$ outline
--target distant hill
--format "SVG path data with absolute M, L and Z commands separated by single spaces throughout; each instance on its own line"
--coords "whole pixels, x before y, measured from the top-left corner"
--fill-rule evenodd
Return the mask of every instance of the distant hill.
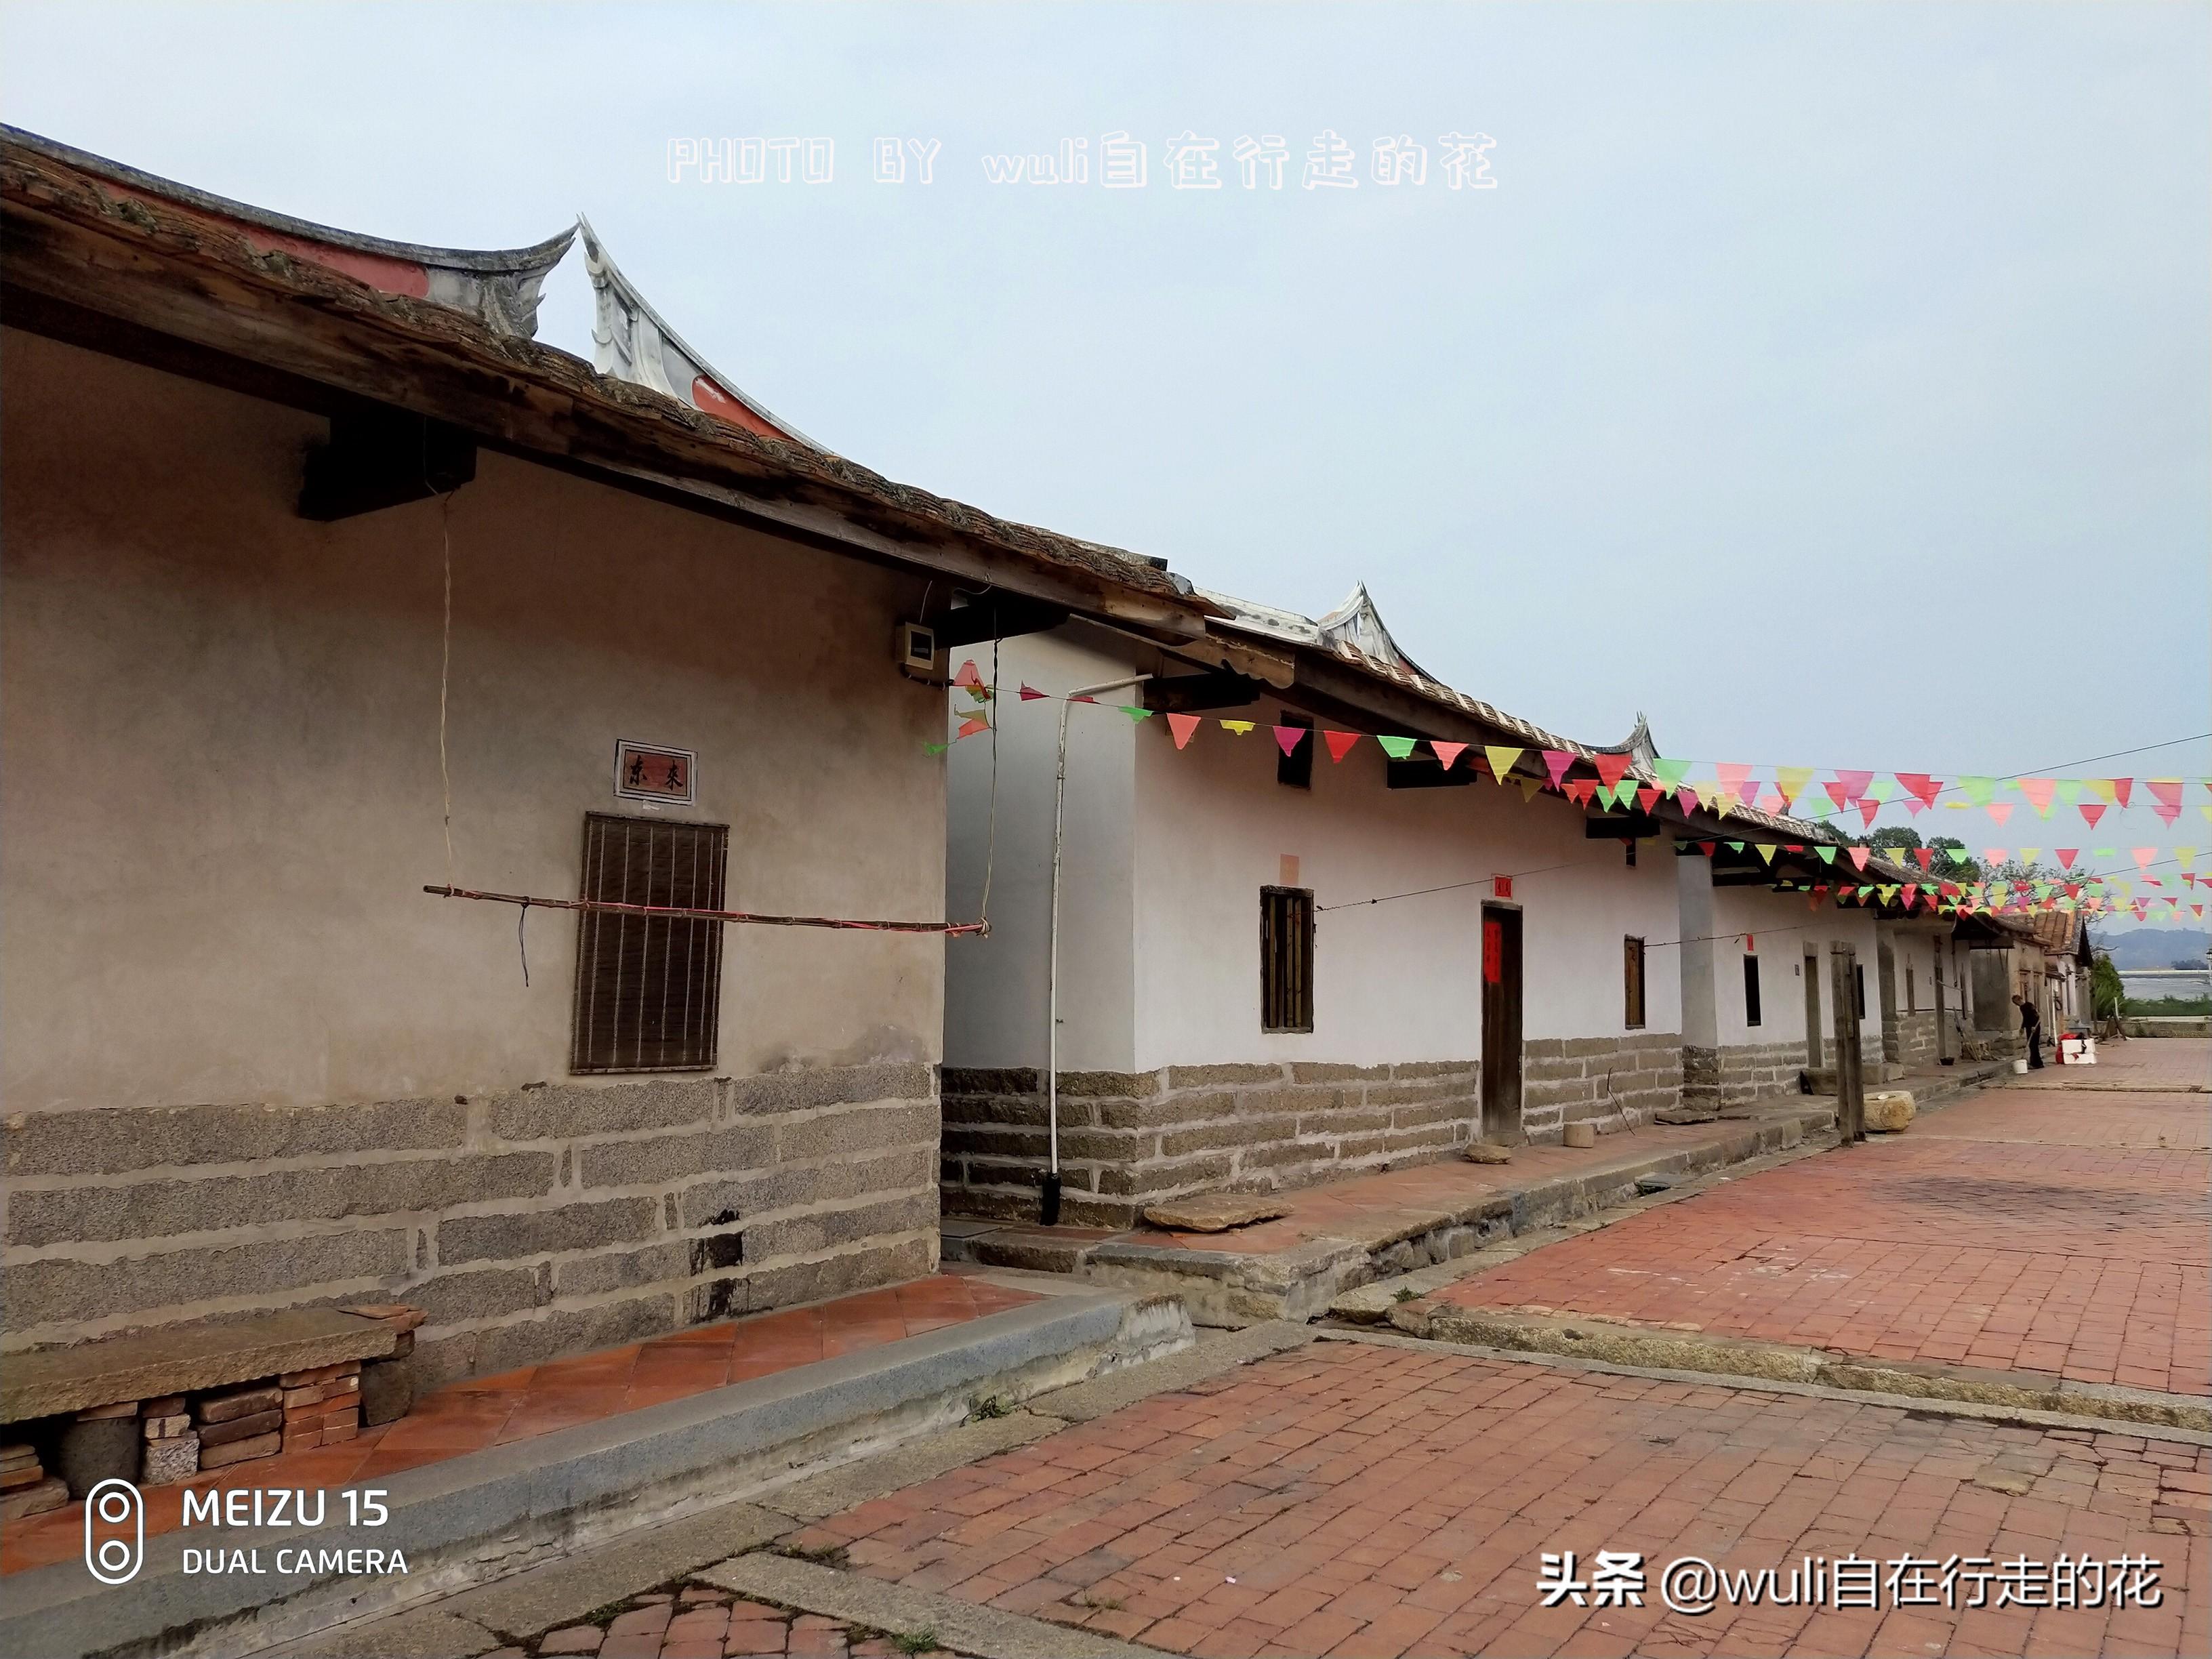
M 2167 927 L 2144 927 L 2110 933 L 2093 928 L 2091 938 L 2094 948 L 2108 952 L 2116 968 L 2125 969 L 2166 969 L 2179 964 L 2202 966 L 2208 946 L 2212 946 L 2212 933 L 2203 929 Z

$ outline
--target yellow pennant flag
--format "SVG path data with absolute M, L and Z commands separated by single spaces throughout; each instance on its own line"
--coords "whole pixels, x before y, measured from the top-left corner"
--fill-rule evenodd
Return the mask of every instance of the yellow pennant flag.
M 1501 786 L 1504 783 L 1524 751 L 1522 748 L 1486 745 L 1484 752 L 1494 778 Z
M 1544 786 L 1541 780 L 1522 775 L 1516 775 L 1513 780 L 1520 789 L 1525 802 L 1532 801 L 1536 794 L 1541 792 Z
M 1778 788 L 1787 799 L 1793 802 L 1806 792 L 1817 769 L 1794 767 L 1777 767 L 1776 774 Z
M 1255 729 L 1256 722 L 1246 720 L 1223 720 L 1218 722 L 1224 729 L 1239 736 L 1248 735 Z

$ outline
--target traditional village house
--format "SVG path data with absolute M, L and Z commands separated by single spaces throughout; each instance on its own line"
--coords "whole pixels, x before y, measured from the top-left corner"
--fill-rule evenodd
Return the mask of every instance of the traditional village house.
M 719 386 L 626 386 L 531 339 L 538 284 L 568 234 L 514 254 L 386 243 L 279 218 L 11 131 L 0 136 L 4 252 L 5 1059 L 9 1350 L 331 1301 L 403 1301 L 424 1310 L 423 1377 L 488 1370 L 927 1272 L 935 1265 L 945 903 L 942 690 L 900 672 L 901 626 L 945 611 L 956 584 L 1026 615 L 1111 621 L 1218 664 L 1201 599 L 1151 564 L 902 488 L 809 445 Z M 837 930 L 526 908 L 426 895 L 425 887 L 870 923 Z
M 1698 1072 L 1731 1078 L 1727 1102 L 1796 1091 L 1808 1063 L 1802 1000 L 1747 1022 L 1736 996 L 1745 934 L 1768 933 L 1761 962 L 1792 969 L 1805 939 L 1850 940 L 1872 973 L 1874 915 L 1770 890 L 1811 856 L 1734 854 L 1723 837 L 1832 843 L 1829 832 L 1752 809 L 1725 819 L 1647 789 L 1631 811 L 1600 809 L 1589 795 L 1601 776 L 1656 781 L 1647 732 L 1610 749 L 1574 744 L 1445 687 L 1407 659 L 1363 589 L 1318 622 L 1221 595 L 1215 630 L 1274 654 L 1263 678 L 1192 675 L 1127 635 L 1078 623 L 1011 641 L 974 659 L 996 727 L 952 744 L 948 886 L 957 909 L 992 890 L 993 936 L 957 947 L 947 986 L 945 1201 L 949 1212 L 1013 1218 L 1039 1212 L 1039 1184 L 1057 1163 L 1066 1220 L 1125 1226 L 1154 1200 L 1202 1190 L 1273 1188 L 1445 1157 L 1474 1139 L 1558 1139 L 1571 1121 L 1619 1128 L 1680 1103 L 1687 1042 Z M 1578 801 L 1552 787 L 1546 750 L 1570 766 Z M 1865 1040 L 1879 1060 L 1881 1019 L 1870 1008 Z M 1743 857 L 1745 885 L 1711 872 Z M 1054 799 L 1065 720 L 1065 802 Z M 1786 970 L 1767 993 L 1787 1006 Z M 981 700 L 955 694 L 956 720 Z M 1705 1000 L 1686 1006 L 1686 972 Z

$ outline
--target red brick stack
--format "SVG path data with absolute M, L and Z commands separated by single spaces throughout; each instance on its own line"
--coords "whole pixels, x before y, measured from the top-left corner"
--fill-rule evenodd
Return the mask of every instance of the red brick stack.
M 356 1360 L 284 1374 L 278 1379 L 283 1401 L 283 1449 L 287 1452 L 349 1440 L 358 1435 L 360 1422 L 361 1361 Z

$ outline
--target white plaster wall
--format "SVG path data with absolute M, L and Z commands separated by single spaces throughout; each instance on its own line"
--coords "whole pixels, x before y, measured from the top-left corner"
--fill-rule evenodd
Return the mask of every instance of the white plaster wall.
M 1100 631 L 1079 627 L 1004 641 L 997 673 L 1009 689 L 1024 683 L 1055 696 L 1025 702 L 1011 690 L 994 710 L 997 779 L 995 855 L 992 854 L 992 735 L 957 741 L 948 754 L 948 895 L 954 915 L 964 921 L 979 914 L 987 858 L 991 862 L 990 935 L 947 942 L 945 1063 L 963 1066 L 1044 1066 L 1047 1055 L 1047 960 L 1056 740 L 1062 703 L 1056 694 L 1130 674 L 1135 649 Z M 1131 1070 L 1134 1065 L 1132 810 L 1136 737 L 1130 720 L 1112 705 L 1141 701 L 1134 690 L 1069 709 L 1069 755 L 1063 855 L 1060 1012 L 1062 1070 Z M 988 641 L 953 652 L 953 666 L 972 657 L 987 682 L 994 672 Z M 956 690 L 951 698 L 953 726 L 970 700 Z
M 1317 752 L 1310 792 L 1278 784 L 1273 725 L 1287 705 L 1269 701 L 1228 714 L 1260 722 L 1251 736 L 1235 738 L 1209 720 L 1181 752 L 1158 718 L 1137 731 L 1137 1066 L 1299 1060 L 1358 1065 L 1480 1055 L 1480 915 L 1492 874 L 1512 873 L 1523 920 L 1525 1038 L 1623 1035 L 1622 938 L 1634 933 L 1648 939 L 1645 1034 L 1680 1030 L 1679 952 L 1661 945 L 1676 938 L 1674 854 L 1663 841 L 1642 843 L 1638 868 L 1626 868 L 1620 842 L 1587 841 L 1581 811 L 1554 796 L 1524 802 L 1517 788 L 1480 780 L 1468 787 L 1389 791 L 1381 750 L 1363 742 L 1340 764 Z M 1279 883 L 1285 857 L 1297 860 L 1297 882 L 1316 894 L 1316 1027 L 1311 1034 L 1264 1034 L 1260 1020 L 1260 889 Z M 1438 886 L 1454 890 L 1370 906 L 1355 902 Z
M 1853 945 L 1866 977 L 1866 1015 L 1862 1023 L 1862 1040 L 1872 1038 L 1882 1030 L 1875 919 L 1871 913 L 1825 902 L 1814 910 L 1807 895 L 1778 892 L 1765 885 L 1713 888 L 1714 978 L 1717 1039 L 1721 1046 L 1804 1042 L 1807 1036 L 1802 959 L 1810 951 L 1820 958 L 1820 1014 L 1823 1038 L 1832 1036 L 1833 1006 L 1829 951 L 1833 944 Z M 1742 961 L 1746 952 L 1746 934 L 1760 962 L 1762 1023 L 1755 1028 L 1747 1024 Z
M 441 509 L 422 502 L 322 526 L 295 516 L 303 453 L 325 429 L 307 415 L 9 331 L 4 337 L 4 791 L 5 1085 L 10 1109 L 240 1101 L 293 1103 L 489 1091 L 566 1073 L 575 921 L 545 912 L 529 919 L 531 987 L 522 984 L 514 908 L 431 898 L 421 887 L 446 880 L 438 750 Z M 921 583 L 488 453 L 451 506 L 454 612 L 449 734 L 456 878 L 463 886 L 565 896 L 576 892 L 584 812 L 645 810 L 612 797 L 612 746 L 623 737 L 699 750 L 700 806 L 668 815 L 731 824 L 730 903 L 765 911 L 933 918 L 944 914 L 943 769 L 922 747 L 940 731 L 942 693 L 902 680 L 890 659 L 894 623 L 919 602 Z M 945 945 L 937 938 L 733 927 L 726 934 L 719 1070 L 738 1074 L 793 1062 L 937 1058 Z

